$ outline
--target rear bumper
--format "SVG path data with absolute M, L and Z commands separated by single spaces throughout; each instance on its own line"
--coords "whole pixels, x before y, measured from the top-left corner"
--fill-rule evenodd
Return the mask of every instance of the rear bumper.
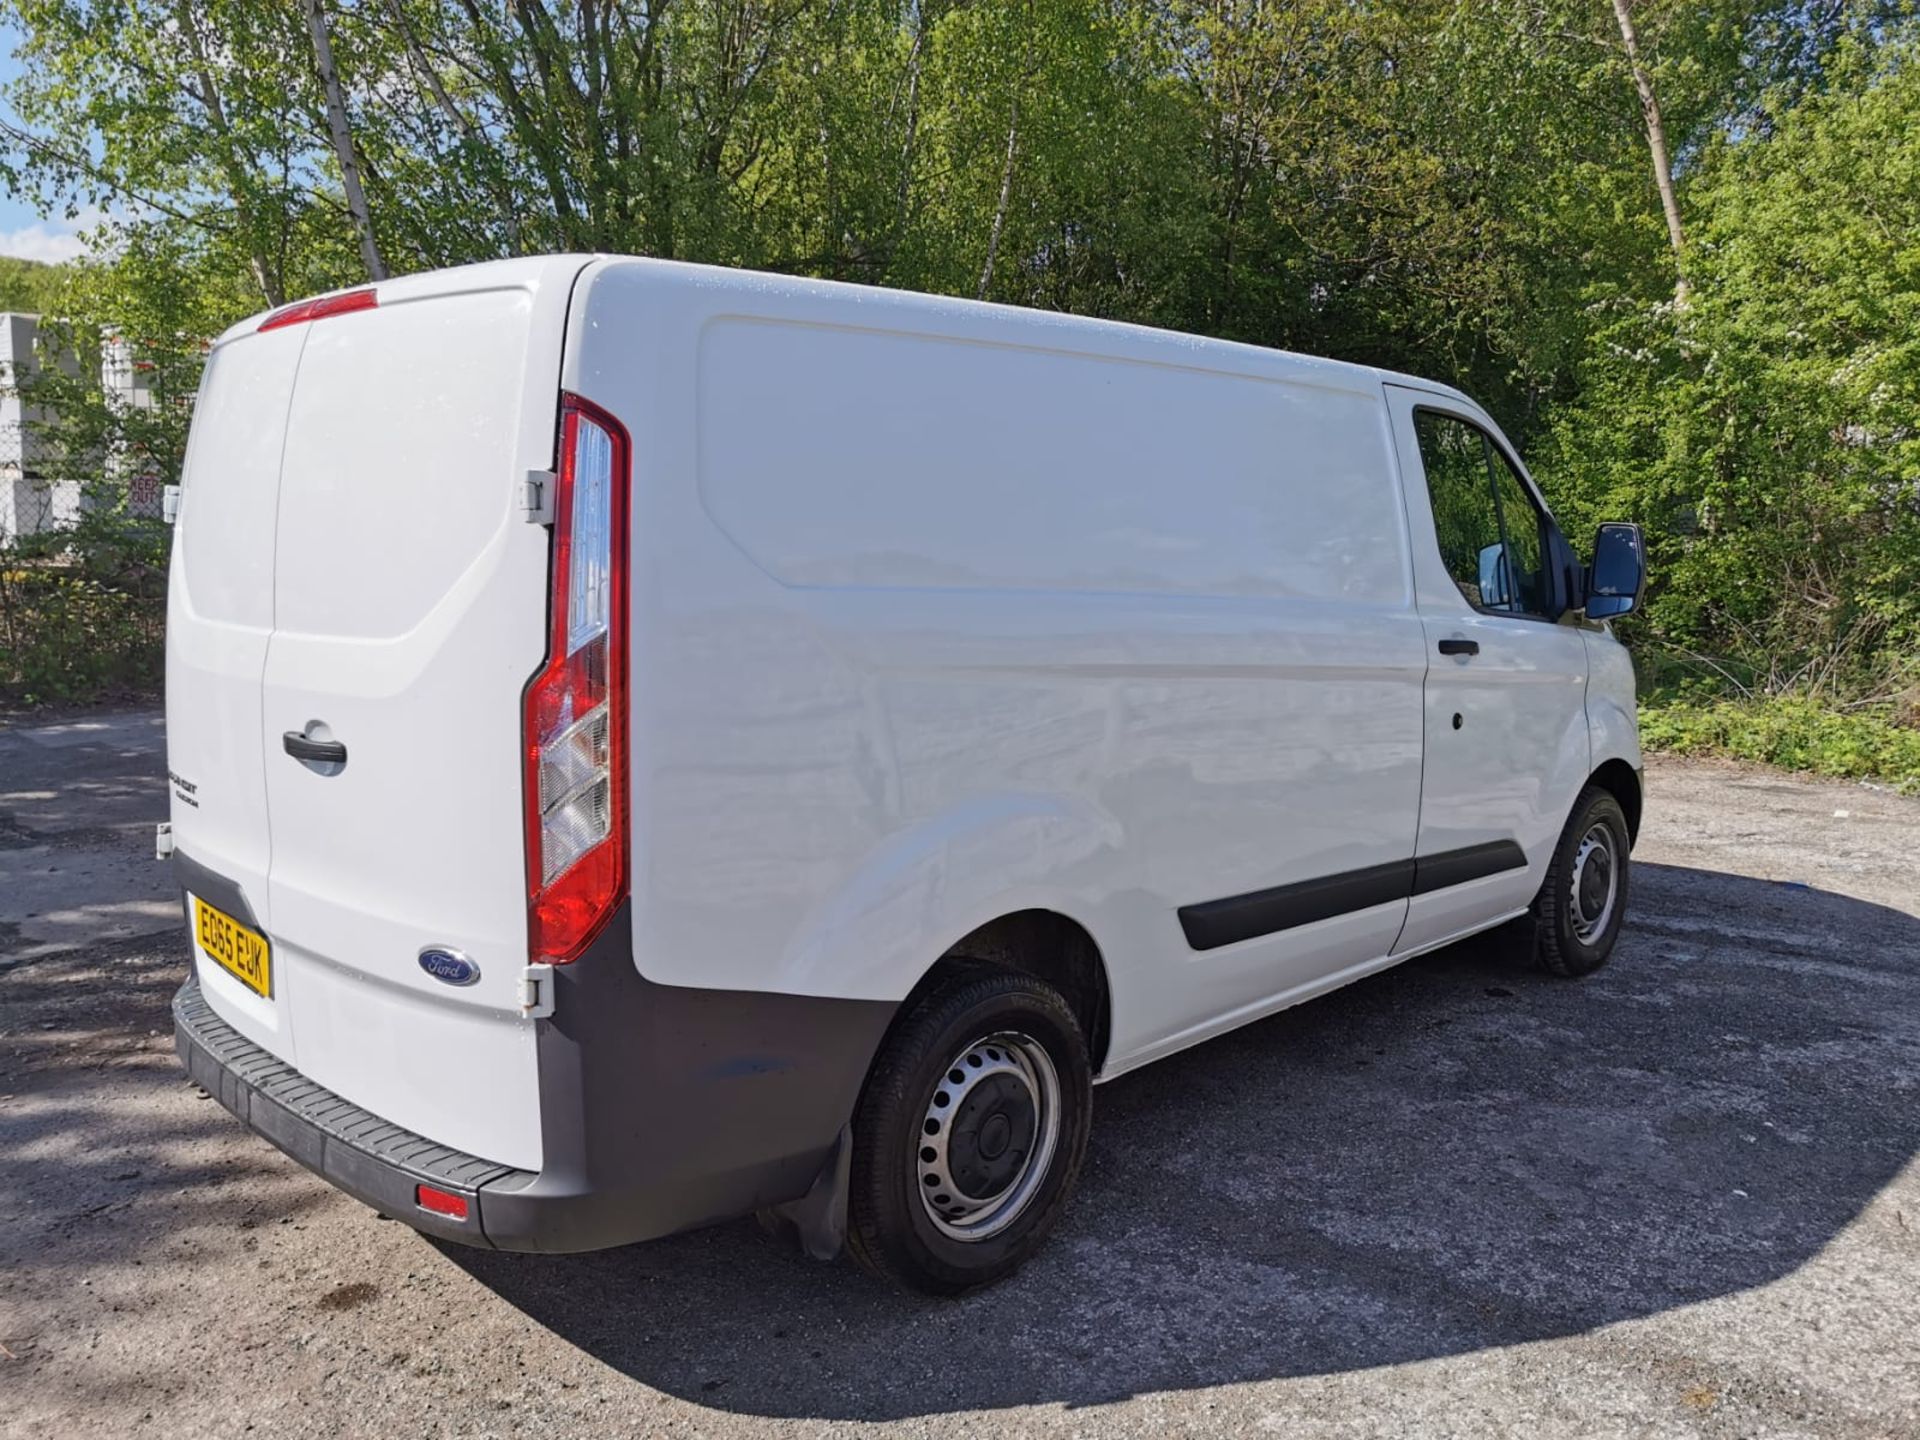
M 544 1161 L 539 1173 L 515 1169 L 454 1150 L 397 1126 L 316 1084 L 221 1021 L 191 976 L 173 1000 L 176 1048 L 190 1076 L 250 1128 L 340 1189 L 423 1232 L 470 1245 L 517 1251 L 576 1252 L 650 1239 L 798 1200 L 826 1173 L 895 1005 L 883 1003 L 653 985 L 635 970 L 625 909 L 579 961 L 556 971 L 555 1015 L 537 1022 Z M 420 1208 L 415 1191 L 422 1183 L 468 1200 L 465 1221 Z
M 173 998 L 173 1043 L 189 1076 L 251 1129 L 348 1194 L 433 1236 L 510 1250 L 525 1236 L 489 1234 L 484 1191 L 488 1185 L 526 1185 L 533 1175 L 453 1150 L 390 1123 L 323 1089 L 243 1036 L 211 1011 L 196 979 L 188 979 Z M 466 1221 L 420 1208 L 416 1193 L 423 1184 L 467 1199 Z M 555 1232 L 568 1230 L 567 1206 L 554 1206 L 540 1221 Z
M 422 1231 L 474 1245 L 503 1244 L 487 1235 L 481 1191 L 488 1184 L 532 1178 L 522 1172 L 449 1149 L 382 1120 L 317 1085 L 228 1026 L 209 1007 L 196 980 L 190 977 L 173 999 L 175 1047 L 190 1077 L 251 1129 L 330 1182 L 386 1214 L 404 1219 Z M 418 1207 L 415 1188 L 423 1183 L 468 1199 L 468 1219 L 463 1222 Z

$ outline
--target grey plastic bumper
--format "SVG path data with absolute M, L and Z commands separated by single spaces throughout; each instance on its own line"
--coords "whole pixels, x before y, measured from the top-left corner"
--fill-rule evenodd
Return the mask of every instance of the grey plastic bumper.
M 172 1001 L 176 1048 L 190 1076 L 239 1119 L 295 1159 L 363 1202 L 437 1236 L 482 1246 L 493 1243 L 485 1232 L 481 1187 L 497 1182 L 530 1179 L 525 1173 L 455 1151 L 385 1121 L 317 1085 L 228 1026 L 208 1006 L 195 979 L 189 978 Z M 422 1183 L 468 1199 L 468 1218 L 464 1222 L 418 1207 L 415 1188 Z
M 462 1243 L 515 1251 L 578 1252 L 651 1239 L 814 1196 L 838 1166 L 840 1144 L 870 1062 L 897 1007 L 891 1003 L 654 985 L 634 970 L 629 916 L 624 906 L 576 964 L 556 968 L 555 1014 L 536 1023 L 543 1157 L 540 1172 L 514 1169 L 462 1153 L 392 1124 L 314 1083 L 219 1020 L 190 977 L 173 1001 L 176 1047 L 191 1077 L 250 1128 L 341 1189 L 424 1232 Z M 235 887 L 175 853 L 183 884 L 253 924 L 251 908 Z M 422 1208 L 415 1194 L 422 1183 L 469 1200 L 464 1222 Z

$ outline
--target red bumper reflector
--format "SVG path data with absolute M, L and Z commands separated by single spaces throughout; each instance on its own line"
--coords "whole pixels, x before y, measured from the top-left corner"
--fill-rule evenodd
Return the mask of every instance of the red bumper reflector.
M 375 308 L 377 304 L 377 292 L 370 287 L 298 302 L 270 314 L 258 328 L 261 332 L 285 326 L 312 321 L 334 315 Z
M 416 1203 L 421 1209 L 463 1222 L 469 1218 L 469 1202 L 465 1197 L 422 1184 L 416 1187 Z

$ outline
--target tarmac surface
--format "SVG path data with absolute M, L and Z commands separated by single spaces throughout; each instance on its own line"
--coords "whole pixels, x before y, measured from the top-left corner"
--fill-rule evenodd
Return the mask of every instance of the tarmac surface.
M 189 954 L 167 868 L 152 860 L 152 824 L 165 815 L 163 728 L 155 712 L 0 727 L 0 1436 L 1086 1434 L 1920 1436 L 1920 802 L 1869 788 L 1701 763 L 1654 763 L 1627 930 L 1609 967 L 1581 982 L 1530 973 L 1496 937 L 1420 959 L 1099 1088 L 1083 1189 L 1049 1248 L 1012 1282 L 955 1302 L 892 1293 L 848 1265 L 812 1263 L 749 1221 L 598 1256 L 542 1258 L 443 1247 L 337 1193 L 241 1127 L 184 1079 L 173 1056 L 168 1006 Z

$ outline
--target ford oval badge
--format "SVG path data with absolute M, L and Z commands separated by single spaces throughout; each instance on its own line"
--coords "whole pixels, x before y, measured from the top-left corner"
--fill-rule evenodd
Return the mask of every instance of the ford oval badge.
M 427 974 L 444 983 L 457 986 L 467 986 L 476 982 L 481 974 L 477 964 L 457 951 L 439 947 L 429 947 L 421 950 L 417 962 Z

